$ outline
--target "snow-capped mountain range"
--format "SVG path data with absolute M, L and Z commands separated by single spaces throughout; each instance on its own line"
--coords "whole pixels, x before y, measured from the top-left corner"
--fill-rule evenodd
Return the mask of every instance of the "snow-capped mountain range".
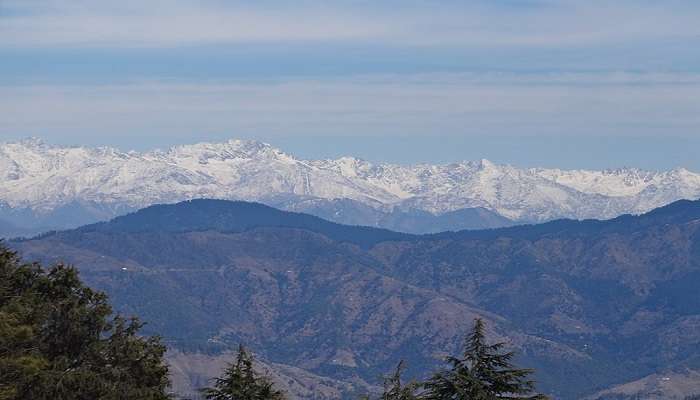
M 77 204 L 94 210 L 96 220 L 157 203 L 166 203 L 195 198 L 208 198 L 254 200 L 291 209 L 300 209 L 299 205 L 343 199 L 377 210 L 420 210 L 435 214 L 477 207 L 492 211 L 514 221 L 535 222 L 561 218 L 608 218 L 627 213 L 641 213 L 680 199 L 697 199 L 700 195 L 700 174 L 680 168 L 660 173 L 630 168 L 603 171 L 546 169 L 538 168 L 522 169 L 507 165 L 497 165 L 486 160 L 439 165 L 413 165 L 375 164 L 351 157 L 323 160 L 307 160 L 299 159 L 267 144 L 254 141 L 233 140 L 223 143 L 203 143 L 173 147 L 166 151 L 124 152 L 111 148 L 63 147 L 50 146 L 35 138 L 17 142 L 0 144 L 0 211 L 0 216 L 21 212 L 45 215 Z

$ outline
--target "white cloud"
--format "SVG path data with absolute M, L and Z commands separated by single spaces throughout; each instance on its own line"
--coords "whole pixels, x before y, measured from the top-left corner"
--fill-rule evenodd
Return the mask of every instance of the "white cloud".
M 487 133 L 517 135 L 550 134 L 700 134 L 700 105 L 694 100 L 700 98 L 700 75 L 626 74 L 570 74 L 560 76 L 544 75 L 525 78 L 518 76 L 467 75 L 377 76 L 353 79 L 317 80 L 297 80 L 273 83 L 216 83 L 202 84 L 174 83 L 137 83 L 126 85 L 68 86 L 4 86 L 0 92 L 0 135 L 60 135 L 67 132 L 89 135 L 124 135 L 136 138 L 145 134 L 165 136 L 201 132 L 217 132 L 269 134 L 389 135 L 394 134 L 482 134 Z
M 468 2 L 421 2 L 417 1 L 364 3 L 298 2 L 280 2 L 151 1 L 147 2 L 127 0 L 117 2 L 97 1 L 19 1 L 5 0 L 0 6 L 0 47 L 50 46 L 89 46 L 150 47 L 228 43 L 273 42 L 332 42 L 347 41 L 395 45 L 503 46 L 594 46 L 609 43 L 655 39 L 692 39 L 700 36 L 700 6 L 697 2 L 581 1 L 544 2 L 529 6 L 499 5 L 498 1 Z
M 184 7 L 160 9 L 156 7 L 152 9 L 103 13 L 96 9 L 40 14 L 19 15 L 2 18 L 0 28 L 2 44 L 6 46 L 63 45 L 81 46 L 86 45 L 109 46 L 166 46 L 213 43 L 272 41 L 295 41 L 312 40 L 326 37 L 331 40 L 360 38 L 380 34 L 381 28 L 367 23 L 360 25 L 345 25 L 336 16 L 284 15 L 242 8 L 232 9 L 227 8 L 219 9 Z

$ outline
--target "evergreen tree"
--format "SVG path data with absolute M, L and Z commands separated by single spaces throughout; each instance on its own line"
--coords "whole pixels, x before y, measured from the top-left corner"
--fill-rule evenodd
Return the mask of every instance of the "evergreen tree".
M 518 369 L 512 364 L 513 352 L 503 352 L 504 343 L 487 344 L 485 338 L 485 330 L 483 321 L 477 318 L 472 331 L 466 338 L 463 357 L 450 357 L 446 359 L 452 368 L 437 373 L 425 383 L 425 398 L 433 400 L 480 400 L 515 399 L 544 400 L 546 396 L 532 393 L 534 389 L 534 381 L 526 379 L 533 371 L 529 369 Z
M 157 338 L 143 338 L 137 334 L 142 325 L 135 319 L 127 320 L 119 316 L 111 318 L 112 310 L 105 295 L 83 285 L 75 269 L 61 265 L 55 266 L 46 271 L 37 264 L 22 264 L 14 252 L 8 251 L 0 242 L 0 400 L 30 399 L 43 400 L 90 400 L 94 399 L 115 400 L 156 400 L 167 399 L 168 370 L 163 360 L 165 348 Z
M 397 366 L 393 374 L 384 377 L 383 385 L 384 389 L 380 399 L 383 400 L 414 400 L 418 399 L 416 392 L 420 388 L 420 384 L 415 381 L 410 381 L 403 385 L 401 377 L 406 365 L 402 359 Z
M 265 377 L 259 375 L 254 371 L 253 364 L 253 358 L 247 350 L 240 344 L 235 363 L 229 365 L 222 376 L 215 379 L 215 384 L 213 388 L 206 388 L 201 391 L 207 400 L 283 400 L 284 396 L 282 392 L 274 389 L 273 385 L 270 380 Z

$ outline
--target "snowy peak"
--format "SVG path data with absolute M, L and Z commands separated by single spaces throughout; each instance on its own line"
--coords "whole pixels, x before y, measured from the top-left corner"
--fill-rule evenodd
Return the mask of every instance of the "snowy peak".
M 618 197 L 633 196 L 638 195 L 648 188 L 660 185 L 665 186 L 670 185 L 680 187 L 696 188 L 700 183 L 700 175 L 689 171 L 683 168 L 677 168 L 670 171 L 658 172 L 646 171 L 635 168 L 622 168 L 618 169 L 609 169 L 601 171 L 581 170 L 573 170 L 567 171 L 556 169 L 535 169 L 533 172 L 555 182 L 575 189 L 585 193 Z
M 214 158 L 221 160 L 233 158 L 248 159 L 264 158 L 289 157 L 285 155 L 279 150 L 274 148 L 268 144 L 260 142 L 247 140 L 230 140 L 223 143 L 200 143 L 192 145 L 184 145 L 171 148 L 166 154 L 171 157 L 180 157 L 184 158 L 191 157 L 199 157 L 203 159 Z
M 109 147 L 95 148 L 50 146 L 37 139 L 27 139 L 19 142 L 0 144 L 0 202 L 11 208 L 49 212 L 75 202 L 95 204 L 110 209 L 135 209 L 158 203 L 169 203 L 195 198 L 210 198 L 263 201 L 284 197 L 291 208 L 295 201 L 349 199 L 374 208 L 416 210 L 437 214 L 468 208 L 482 207 L 512 219 L 524 221 L 541 221 L 556 218 L 609 218 L 625 213 L 641 213 L 680 199 L 700 198 L 700 175 L 682 168 L 661 172 L 627 168 L 598 171 L 532 168 L 524 169 L 494 163 L 486 159 L 443 165 L 422 164 L 410 166 L 390 164 L 375 164 L 354 157 L 320 160 L 301 160 L 268 144 L 249 140 L 231 140 L 220 143 L 201 143 L 177 146 L 165 151 L 123 152 Z
M 43 149 L 48 147 L 46 143 L 41 139 L 36 137 L 30 137 L 13 143 L 9 143 L 10 145 L 15 144 L 13 145 L 29 148 Z

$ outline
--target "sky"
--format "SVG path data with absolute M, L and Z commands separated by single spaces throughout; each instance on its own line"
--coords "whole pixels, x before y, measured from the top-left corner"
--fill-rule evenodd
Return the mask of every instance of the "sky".
M 700 170 L 700 75 L 700 1 L 497 0 L 481 1 L 205 1 L 0 0 L 0 141 L 11 141 L 33 136 L 58 145 L 114 146 L 124 150 L 162 148 L 179 144 L 235 138 L 263 140 L 306 159 L 348 155 L 396 163 L 447 162 L 485 158 L 514 165 L 572 168 L 610 168 L 630 166 L 661 170 L 678 166 Z

